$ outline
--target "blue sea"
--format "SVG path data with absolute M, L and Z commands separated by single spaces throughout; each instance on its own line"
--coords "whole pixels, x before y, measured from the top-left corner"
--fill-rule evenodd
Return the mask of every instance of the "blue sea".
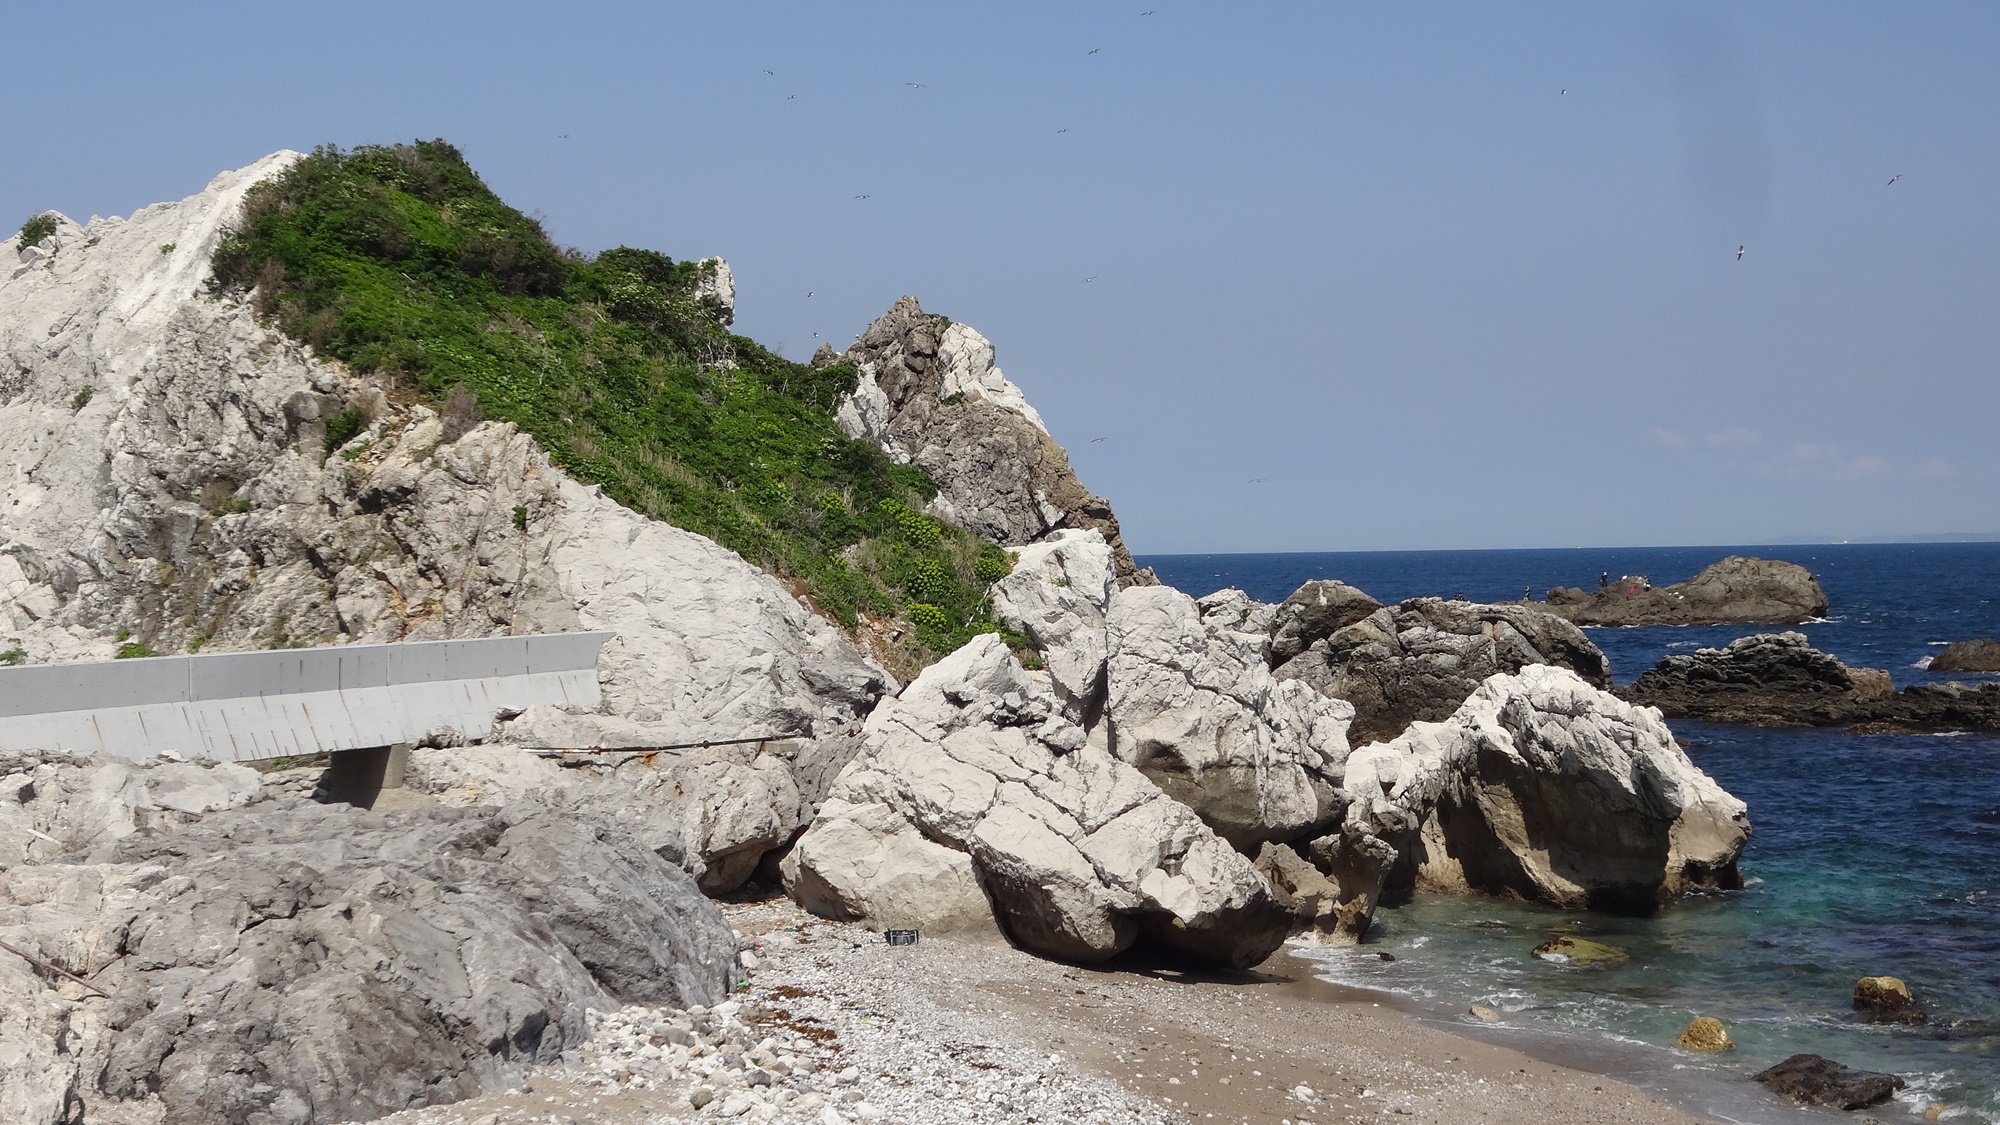
M 1744 891 L 1698 897 L 1645 920 L 1574 913 L 1485 899 L 1430 896 L 1382 912 L 1366 946 L 1308 951 L 1325 980 L 1394 993 L 1427 1019 L 1636 1083 L 1723 1121 L 1784 1122 L 1821 1117 L 1785 1107 L 1747 1080 L 1756 1070 L 1801 1051 L 1903 1076 L 1911 1086 L 1871 1114 L 1885 1120 L 1917 1120 L 1932 1103 L 1944 1103 L 1943 1121 L 2000 1123 L 2000 734 L 1905 736 L 1673 723 L 1693 760 L 1748 805 L 1755 833 L 1743 857 Z M 1658 585 L 1683 580 L 1730 553 L 1785 559 L 1810 568 L 1832 602 L 1828 618 L 1799 627 L 1815 645 L 1852 664 L 1887 668 L 1901 685 L 1941 679 L 1924 666 L 1944 642 L 2000 634 L 2000 543 L 1163 556 L 1141 558 L 1166 582 L 1196 596 L 1230 585 L 1275 602 L 1310 578 L 1341 578 L 1387 603 L 1424 594 L 1504 602 L 1560 584 L 1594 589 L 1601 573 L 1647 575 Z M 1667 653 L 1726 643 L 1758 626 L 1588 629 L 1626 684 Z M 1855 979 L 1880 973 L 1904 978 L 1933 1019 L 1917 1028 L 1860 1024 L 1849 1008 Z M 1556 930 L 1587 934 L 1630 951 L 1628 964 L 1604 971 L 1536 961 L 1527 951 Z M 1675 1050 L 1673 1037 L 1696 1014 L 1721 1018 L 1739 1049 L 1717 1057 Z M 1504 1013 L 1499 1025 L 1476 1024 L 1462 1015 L 1475 1002 Z

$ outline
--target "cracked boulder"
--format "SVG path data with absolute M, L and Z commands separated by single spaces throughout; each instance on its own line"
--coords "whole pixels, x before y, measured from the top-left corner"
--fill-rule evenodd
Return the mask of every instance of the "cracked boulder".
M 1209 826 L 1248 853 L 1265 841 L 1286 841 L 1316 835 L 1337 822 L 1346 803 L 1339 792 L 1353 707 L 1298 682 L 1275 678 L 1264 661 L 1263 637 L 1208 620 L 1195 600 L 1167 586 L 1121 590 L 1107 614 L 1106 710 L 1110 750 L 1176 799 L 1193 808 Z
M 374 813 L 289 798 L 209 814 L 171 831 L 128 834 L 84 856 L 0 872 L 0 939 L 90 980 L 103 997 L 13 956 L 0 958 L 0 1106 L 11 1125 L 69 1125 L 77 1121 L 317 1123 L 362 1120 L 506 1088 L 586 1037 L 586 1011 L 624 1003 L 714 1004 L 729 992 L 737 943 L 720 913 L 678 867 L 589 819 L 528 804 L 504 810 L 440 808 Z
M 1113 554 L 1099 531 L 1062 530 L 1044 541 L 1014 551 L 1014 570 L 991 585 L 994 618 L 1027 634 L 1045 661 L 1056 694 L 1070 717 L 1081 722 L 1091 722 L 1102 702 L 1106 645 L 1104 615 L 1117 589 Z
M 1538 665 L 1488 679 L 1448 720 L 1418 723 L 1394 741 L 1358 748 L 1346 761 L 1345 788 L 1353 800 L 1338 831 L 1314 841 L 1310 848 L 1339 884 L 1350 937 L 1358 937 L 1381 896 L 1415 889 L 1504 895 L 1564 908 L 1647 914 L 1691 890 L 1742 886 L 1737 862 L 1751 831 L 1745 806 L 1688 760 L 1655 710 L 1629 705 L 1567 670 Z
M 1260 962 L 1282 943 L 1291 921 L 1251 862 L 1138 771 L 1086 742 L 1085 732 L 1062 716 L 1058 700 L 1041 692 L 997 636 L 986 634 L 936 664 L 866 721 L 863 750 L 838 778 L 819 814 L 783 863 L 787 889 L 814 913 L 883 927 L 960 925 L 992 919 L 1019 945 L 1044 955 L 1082 963 L 1102 962 L 1142 941 L 1198 961 L 1242 967 Z

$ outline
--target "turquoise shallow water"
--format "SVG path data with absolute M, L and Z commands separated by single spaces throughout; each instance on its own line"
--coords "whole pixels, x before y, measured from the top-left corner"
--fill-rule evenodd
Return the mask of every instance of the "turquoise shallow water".
M 1697 898 L 1647 920 L 1566 913 L 1483 899 L 1425 897 L 1382 913 L 1369 945 L 1309 951 L 1327 980 L 1387 990 L 1447 1020 L 1482 1002 L 1504 1013 L 1504 1026 L 1481 1033 L 1527 1037 L 1569 1060 L 1665 1090 L 1731 1121 L 1799 1120 L 1746 1081 L 1749 1073 L 1798 1051 L 1903 1075 L 1912 1087 L 1874 1115 L 1892 1119 L 1944 1101 L 1949 1121 L 2000 1123 L 2000 735 L 1871 736 L 1674 723 L 1695 762 L 1748 804 L 1756 833 L 1744 856 L 1745 891 Z M 2000 544 L 1737 550 L 1810 565 L 1834 601 L 1828 621 L 1805 627 L 1815 643 L 1850 661 L 1893 669 L 1902 683 L 1933 678 L 1920 662 L 1940 641 L 2000 633 Z M 1385 600 L 1431 592 L 1497 600 L 1557 583 L 1594 585 L 1597 572 L 1648 573 L 1658 582 L 1681 580 L 1732 549 L 1706 548 L 1650 552 L 1543 551 L 1147 558 L 1165 580 L 1196 594 L 1229 584 L 1274 601 L 1308 577 L 1343 577 Z M 1756 629 L 1592 629 L 1625 683 L 1667 651 L 1723 642 Z M 1934 1018 L 1917 1029 L 1861 1024 L 1848 1009 L 1854 979 L 1883 972 L 1905 978 Z M 1535 960 L 1528 952 L 1552 931 L 1580 933 L 1628 949 L 1631 961 L 1610 969 L 1581 969 Z M 1721 1017 L 1740 1048 L 1708 1058 L 1674 1050 L 1672 1037 L 1696 1013 Z

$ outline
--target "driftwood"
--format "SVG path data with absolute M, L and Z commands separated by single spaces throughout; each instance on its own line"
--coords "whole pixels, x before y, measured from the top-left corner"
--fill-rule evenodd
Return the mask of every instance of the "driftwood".
M 38 966 L 60 975 L 78 984 L 102 997 L 109 999 L 111 995 L 82 977 L 38 957 L 8 943 L 0 940 L 0 948 L 17 955 Z

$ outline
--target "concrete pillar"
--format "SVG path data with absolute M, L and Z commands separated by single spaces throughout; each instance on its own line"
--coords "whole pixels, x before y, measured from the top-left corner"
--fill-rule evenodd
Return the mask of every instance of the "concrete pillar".
M 327 801 L 346 803 L 362 808 L 372 808 L 385 784 L 385 775 L 391 756 L 390 746 L 331 752 L 327 769 L 320 779 L 319 788 Z
M 397 743 L 388 747 L 381 787 L 385 789 L 399 789 L 404 787 L 407 763 L 414 746 L 409 743 Z

